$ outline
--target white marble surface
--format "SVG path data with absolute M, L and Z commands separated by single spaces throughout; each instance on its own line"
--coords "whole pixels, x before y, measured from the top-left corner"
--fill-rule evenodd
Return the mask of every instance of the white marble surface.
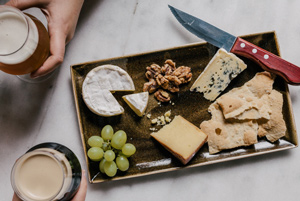
M 197 42 L 201 40 L 184 30 L 170 13 L 167 5 L 170 4 L 216 25 L 235 35 L 241 35 L 275 30 L 277 34 L 282 56 L 287 60 L 300 66 L 300 12 L 300 0 L 243 0 L 228 0 L 224 1 L 210 0 L 133 0 L 129 1 L 121 0 L 106 0 L 92 1 L 85 1 L 80 17 L 75 37 L 67 47 L 65 59 L 63 63 L 50 80 L 40 84 L 28 84 L 13 76 L 0 72 L 0 200 L 6 201 L 11 199 L 13 191 L 10 185 L 10 172 L 15 160 L 33 145 L 44 142 L 53 141 L 66 145 L 76 153 L 82 165 L 86 169 L 77 120 L 72 90 L 70 74 L 70 65 L 72 64 L 161 49 Z M 300 149 L 296 148 L 291 150 L 211 165 L 155 175 L 99 184 L 89 184 L 86 201 L 103 200 L 128 200 L 132 201 L 149 200 L 208 200 L 212 201 L 225 200 L 271 200 L 276 201 L 287 200 L 291 201 L 299 200 L 300 174 Z M 300 134 L 300 87 L 289 86 L 293 105 L 295 121 Z M 41 13 L 34 8 L 28 11 L 36 16 L 43 17 Z M 0 0 L 1 5 L 6 1 Z

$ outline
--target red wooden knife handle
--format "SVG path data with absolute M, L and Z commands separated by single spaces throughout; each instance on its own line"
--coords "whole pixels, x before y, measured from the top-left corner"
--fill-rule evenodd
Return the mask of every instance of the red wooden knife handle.
M 246 57 L 255 61 L 259 63 L 262 68 L 267 71 L 269 71 L 282 77 L 290 84 L 295 85 L 300 85 L 300 68 L 297 66 L 284 60 L 281 58 L 263 49 L 258 47 L 253 44 L 246 41 L 238 37 L 236 41 L 231 50 L 232 53 Z

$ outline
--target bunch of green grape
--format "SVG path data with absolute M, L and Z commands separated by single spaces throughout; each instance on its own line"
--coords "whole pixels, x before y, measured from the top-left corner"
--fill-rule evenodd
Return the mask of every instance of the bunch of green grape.
M 127 139 L 127 134 L 122 130 L 118 130 L 115 134 L 113 128 L 109 125 L 105 125 L 101 131 L 101 136 L 91 136 L 88 140 L 88 144 L 90 147 L 87 153 L 90 160 L 95 161 L 100 161 L 99 166 L 100 172 L 105 173 L 107 176 L 112 177 L 116 175 L 118 169 L 121 171 L 127 171 L 129 167 L 128 157 L 132 156 L 136 151 L 136 149 L 134 145 L 130 143 L 126 143 Z

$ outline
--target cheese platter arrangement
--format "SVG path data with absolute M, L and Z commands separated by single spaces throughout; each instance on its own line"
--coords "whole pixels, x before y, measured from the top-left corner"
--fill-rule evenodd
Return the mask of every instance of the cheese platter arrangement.
M 234 55 L 205 42 L 192 44 L 161 50 L 71 65 L 71 74 L 73 91 L 83 148 L 86 158 L 90 183 L 96 183 L 142 176 L 221 162 L 279 151 L 297 147 L 298 143 L 291 101 L 286 81 L 282 78 L 265 71 L 255 62 L 245 57 Z M 239 37 L 280 57 L 279 48 L 275 32 L 259 33 Z M 101 142 L 99 146 L 102 151 L 98 158 L 89 157 L 89 151 L 94 145 L 90 142 L 92 136 L 98 136 Z M 110 138 L 101 132 L 109 127 L 112 134 Z M 118 163 L 121 159 L 126 161 L 127 169 Z M 116 171 L 104 171 L 112 167 Z M 112 155 L 106 154 L 108 150 Z

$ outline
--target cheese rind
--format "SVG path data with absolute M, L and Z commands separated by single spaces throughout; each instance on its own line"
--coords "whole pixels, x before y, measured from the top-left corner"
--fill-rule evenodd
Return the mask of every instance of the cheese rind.
M 182 116 L 178 115 L 173 119 L 171 123 L 166 125 L 157 132 L 150 133 L 152 137 L 153 137 L 168 150 L 184 164 L 186 164 L 192 159 L 195 154 L 203 145 L 207 139 L 207 135 L 203 132 L 197 127 L 182 117 Z
M 125 111 L 123 108 L 114 97 L 110 92 L 117 91 L 134 91 L 135 89 L 134 84 L 131 78 L 126 71 L 117 66 L 111 65 L 105 65 L 99 66 L 93 69 L 87 74 L 82 86 L 82 93 L 83 99 L 88 108 L 93 112 L 98 115 L 103 116 L 113 116 L 121 114 Z
M 86 93 L 84 97 L 84 100 L 88 108 L 93 112 L 102 116 L 112 116 L 122 114 L 124 111 L 123 107 L 122 107 L 114 97 L 110 91 L 105 89 L 103 90 L 99 90 L 95 91 L 90 97 L 90 93 Z
M 210 61 L 204 70 L 199 76 L 190 89 L 191 91 L 202 92 L 205 98 L 211 101 L 215 100 L 225 89 L 234 78 L 240 73 L 248 67 L 241 59 L 239 59 L 235 54 L 229 53 L 225 50 L 221 48 L 218 51 Z
M 144 113 L 146 109 L 148 104 L 149 94 L 148 92 L 140 92 L 142 93 L 138 93 L 126 95 L 122 96 L 123 99 L 137 115 L 141 117 Z

